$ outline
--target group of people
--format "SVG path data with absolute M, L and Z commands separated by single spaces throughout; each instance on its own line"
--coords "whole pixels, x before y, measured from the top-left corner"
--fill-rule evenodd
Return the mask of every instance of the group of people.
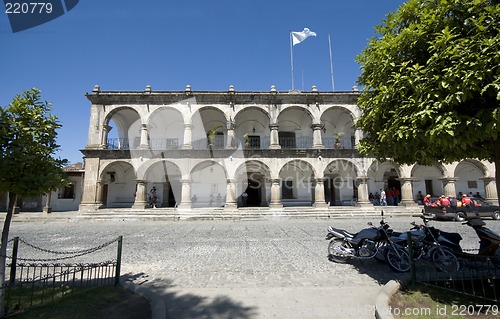
M 382 189 L 380 189 L 380 193 L 376 192 L 375 194 L 371 193 L 369 195 L 369 199 L 371 203 L 375 205 L 386 206 L 398 206 L 400 202 L 400 192 L 397 188 L 391 187 L 386 190 Z
M 426 206 L 434 206 L 449 207 L 447 206 L 456 207 L 472 206 L 476 205 L 474 201 L 473 196 L 469 196 L 466 194 L 458 193 L 460 194 L 456 197 L 453 195 L 446 196 L 442 194 L 437 200 L 433 201 L 431 199 L 431 195 L 427 194 L 422 200 L 423 204 Z

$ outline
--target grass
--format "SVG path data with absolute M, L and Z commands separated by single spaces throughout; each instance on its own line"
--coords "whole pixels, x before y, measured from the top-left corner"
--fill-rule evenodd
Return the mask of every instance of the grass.
M 432 286 L 421 284 L 413 284 L 398 292 L 391 298 L 389 310 L 395 318 L 420 318 L 418 319 L 445 318 L 461 319 L 470 318 L 498 318 L 500 315 L 500 305 L 491 301 L 487 301 L 459 293 Z
M 107 318 L 119 318 L 124 314 L 119 312 L 124 309 L 129 312 L 135 302 L 130 300 L 138 300 L 137 296 L 131 292 L 121 287 L 109 286 L 88 289 L 63 298 L 53 302 L 30 308 L 23 312 L 9 316 L 9 318 L 22 319 L 65 319 L 69 318 L 74 319 Z M 146 300 L 145 306 L 150 307 Z

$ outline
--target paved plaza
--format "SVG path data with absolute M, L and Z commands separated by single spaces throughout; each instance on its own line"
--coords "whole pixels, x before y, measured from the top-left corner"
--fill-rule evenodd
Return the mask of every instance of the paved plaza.
M 10 238 L 17 236 L 28 242 L 53 250 L 73 251 L 96 246 L 123 235 L 123 257 L 122 272 L 124 281 L 134 283 L 137 290 L 153 300 L 153 314 L 159 318 L 373 318 L 375 300 L 382 286 L 392 279 L 400 278 L 385 265 L 374 260 L 352 261 L 346 264 L 336 264 L 327 259 L 327 242 L 324 238 L 328 224 L 355 232 L 366 226 L 367 221 L 378 223 L 379 219 L 374 217 L 335 219 L 296 219 L 279 218 L 255 221 L 145 221 L 132 218 L 116 220 L 100 221 L 72 218 L 59 218 L 54 214 L 49 218 L 14 219 L 11 227 Z M 464 239 L 464 246 L 472 248 L 478 244 L 472 228 L 454 222 L 432 222 L 439 228 L 449 231 L 460 231 Z M 98 252 L 84 257 L 85 262 L 103 261 L 116 258 L 116 245 L 114 244 Z M 385 219 L 396 230 L 408 230 L 412 221 L 420 222 L 417 217 L 405 216 Z M 27 245 L 20 245 L 19 257 L 31 257 L 39 253 L 32 250 Z M 489 228 L 500 232 L 500 221 L 486 221 Z

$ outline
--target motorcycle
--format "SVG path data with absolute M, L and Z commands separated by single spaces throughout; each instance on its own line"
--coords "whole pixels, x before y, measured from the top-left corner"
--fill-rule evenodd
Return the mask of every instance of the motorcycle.
M 372 226 L 364 229 L 357 233 L 352 233 L 345 230 L 328 226 L 327 231 L 326 240 L 330 240 L 328 247 L 328 255 L 330 260 L 339 263 L 344 263 L 353 258 L 358 259 L 368 259 L 375 258 L 376 260 L 383 261 L 383 257 L 381 257 L 381 253 L 387 244 L 391 244 L 389 238 L 392 231 L 387 223 L 384 222 L 382 213 L 382 219 L 379 227 L 375 227 L 370 221 L 367 225 Z
M 488 228 L 484 227 L 486 224 L 482 219 L 478 218 L 470 218 L 462 225 L 467 225 L 473 228 L 478 236 L 480 240 L 479 245 L 479 250 L 477 254 L 468 253 L 463 251 L 460 247 L 456 249 L 457 256 L 464 258 L 484 258 L 489 259 L 496 268 L 500 268 L 500 236 L 492 231 Z
M 412 256 L 414 260 L 424 258 L 430 260 L 438 270 L 445 272 L 460 270 L 460 263 L 455 252 L 461 251 L 459 243 L 462 239 L 461 235 L 457 233 L 450 233 L 442 231 L 432 226 L 428 226 L 428 220 L 422 217 L 424 224 L 418 225 L 414 222 L 411 223 L 413 227 L 408 232 L 395 234 L 390 238 L 398 249 L 403 249 L 408 251 L 408 233 L 411 233 L 412 245 Z M 400 272 L 409 271 L 409 263 L 404 269 L 399 265 L 402 263 L 406 264 L 406 260 L 400 261 L 401 256 L 406 257 L 399 252 L 390 248 L 385 251 L 385 259 L 389 266 L 393 271 Z

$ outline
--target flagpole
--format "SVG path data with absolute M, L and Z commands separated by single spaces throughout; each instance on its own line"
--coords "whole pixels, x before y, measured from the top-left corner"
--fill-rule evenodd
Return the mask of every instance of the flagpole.
M 334 74 L 333 69 L 332 56 L 332 52 L 331 43 L 330 34 L 328 34 L 329 49 L 330 61 L 330 69 L 331 75 L 332 87 L 332 91 L 335 91 L 334 82 Z
M 292 90 L 294 90 L 294 76 L 293 59 L 293 52 L 292 37 L 292 33 L 290 30 L 290 43 L 291 61 L 291 67 L 292 85 Z

